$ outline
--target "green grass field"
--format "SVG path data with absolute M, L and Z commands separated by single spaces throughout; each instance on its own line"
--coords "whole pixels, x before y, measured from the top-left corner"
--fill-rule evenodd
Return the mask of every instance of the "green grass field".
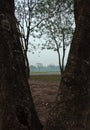
M 48 75 L 44 74 L 46 75 L 31 75 L 30 78 L 32 80 L 45 81 L 51 81 L 49 82 L 53 81 L 51 82 L 56 81 L 60 81 L 60 75 L 56 74 L 58 75 Z
M 45 74 L 50 75 L 54 75 L 58 74 L 59 76 L 60 72 L 58 71 L 49 71 L 47 72 L 31 72 L 30 75 L 47 75 Z

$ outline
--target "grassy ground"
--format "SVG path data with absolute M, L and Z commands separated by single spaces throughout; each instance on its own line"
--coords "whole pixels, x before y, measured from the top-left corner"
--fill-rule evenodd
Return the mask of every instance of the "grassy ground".
M 60 81 L 60 75 L 56 74 L 58 75 L 31 75 L 30 78 L 32 80 L 45 81 L 50 81 L 51 82 L 56 81 Z
M 31 75 L 57 75 L 58 74 L 59 76 L 60 72 L 58 71 L 51 71 L 47 72 L 31 72 Z
M 48 118 L 48 114 L 55 100 L 58 90 L 60 82 L 60 75 L 31 75 L 30 80 L 29 78 L 30 87 L 33 98 L 35 105 L 37 111 L 42 124 L 45 125 L 46 122 Z

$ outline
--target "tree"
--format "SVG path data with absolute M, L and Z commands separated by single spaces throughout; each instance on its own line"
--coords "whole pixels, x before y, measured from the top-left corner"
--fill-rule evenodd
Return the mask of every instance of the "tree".
M 15 8 L 14 7 L 14 0 L 0 0 L 0 130 L 42 130 L 42 126 L 35 110 L 35 109 L 31 94 L 25 71 L 25 62 L 21 45 L 19 37 L 19 33 L 17 27 L 17 22 L 14 13 Z
M 35 49 L 36 47 L 37 46 L 32 43 L 30 38 L 33 36 L 35 40 L 36 37 L 40 38 L 44 33 L 45 37 L 48 37 L 44 40 L 46 41 L 45 44 L 42 45 L 42 49 L 51 49 L 57 52 L 58 56 L 60 71 L 61 71 L 60 73 L 64 71 L 64 62 L 65 54 L 67 47 L 71 42 L 73 29 L 72 26 L 73 17 L 72 13 L 73 7 L 72 8 L 73 3 L 72 0 L 66 1 L 60 0 L 60 2 L 59 2 L 56 0 L 52 1 L 52 0 L 32 0 L 23 0 L 21 1 L 17 0 L 16 3 L 16 15 L 18 20 L 20 32 L 21 34 L 21 39 L 23 51 L 25 58 L 26 68 L 26 72 L 29 78 L 29 65 L 27 55 L 29 45 L 30 43 L 30 51 L 31 51 L 33 47 Z M 41 29 L 41 34 L 40 32 Z M 66 14 L 67 12 L 67 16 Z M 39 34 L 41 35 L 38 35 Z
M 58 56 L 59 65 L 60 69 L 60 73 L 62 73 L 64 71 L 65 67 L 65 63 L 64 63 L 66 52 L 67 46 L 69 46 L 70 45 L 73 33 L 73 26 L 74 22 L 73 17 L 73 1 L 71 0 L 67 1 L 67 0 L 62 1 L 64 0 L 56 1 L 58 0 L 44 0 L 46 1 L 42 1 L 41 5 L 38 5 L 37 9 L 37 12 L 41 13 L 40 14 L 40 18 L 47 16 L 48 18 L 49 19 L 44 19 L 44 21 L 39 25 L 40 35 L 40 36 L 44 35 L 43 36 L 45 40 L 45 43 L 43 43 L 42 48 L 43 49 L 51 49 L 57 52 Z
M 90 0 L 74 0 L 74 9 L 75 17 L 76 27 L 73 39 L 72 41 L 70 53 L 67 65 L 65 70 L 63 74 L 62 75 L 61 83 L 60 87 L 58 91 L 58 94 L 56 98 L 56 102 L 53 107 L 49 115 L 46 127 L 46 130 L 90 130 Z
M 42 63 L 38 63 L 36 64 L 39 71 L 43 68 L 43 64 Z
M 30 69 L 28 60 L 27 55 L 28 50 L 29 52 L 33 52 L 33 50 L 34 50 L 38 47 L 35 47 L 39 44 L 35 45 L 33 44 L 31 40 L 31 39 L 35 39 L 36 35 L 35 31 L 34 31 L 39 25 L 40 24 L 42 23 L 44 19 L 47 19 L 47 17 L 42 18 L 38 20 L 36 20 L 36 16 L 38 19 L 38 14 L 36 10 L 36 9 L 38 5 L 39 4 L 43 1 L 41 0 L 20 0 L 22 1 L 18 0 L 15 0 L 16 8 L 15 13 L 16 11 L 16 15 L 18 22 L 17 21 L 18 28 L 20 32 L 20 38 L 22 45 L 23 52 L 25 59 L 26 71 L 28 78 L 30 74 Z
M 38 0 L 34 1 L 30 0 L 25 0 L 21 1 L 17 0 L 17 1 L 15 0 L 16 8 L 16 16 L 18 20 L 18 29 L 20 32 L 20 38 L 22 45 L 23 52 L 25 59 L 26 71 L 28 79 L 30 74 L 30 69 L 28 59 L 27 57 L 28 47 L 30 43 L 30 37 L 31 31 L 34 27 L 32 29 L 31 25 L 32 27 L 32 19 L 35 17 L 33 16 L 37 1 Z

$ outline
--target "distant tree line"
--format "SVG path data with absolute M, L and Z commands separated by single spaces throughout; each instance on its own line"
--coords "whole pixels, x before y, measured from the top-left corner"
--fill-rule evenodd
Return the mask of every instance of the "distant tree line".
M 41 63 L 37 63 L 35 67 L 35 65 L 30 65 L 30 71 L 33 72 L 60 72 L 60 70 L 59 65 L 54 65 L 52 64 L 45 66 Z

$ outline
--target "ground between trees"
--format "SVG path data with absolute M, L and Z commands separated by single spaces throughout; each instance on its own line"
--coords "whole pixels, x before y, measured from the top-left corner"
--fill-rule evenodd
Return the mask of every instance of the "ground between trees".
M 47 118 L 48 118 L 48 115 L 53 103 L 54 103 L 58 89 L 60 81 L 59 80 L 59 75 L 33 75 L 35 76 L 31 76 L 29 80 L 31 92 L 32 92 L 33 99 L 35 104 L 36 108 L 37 111 L 42 124 L 44 125 L 42 126 L 45 126 Z

